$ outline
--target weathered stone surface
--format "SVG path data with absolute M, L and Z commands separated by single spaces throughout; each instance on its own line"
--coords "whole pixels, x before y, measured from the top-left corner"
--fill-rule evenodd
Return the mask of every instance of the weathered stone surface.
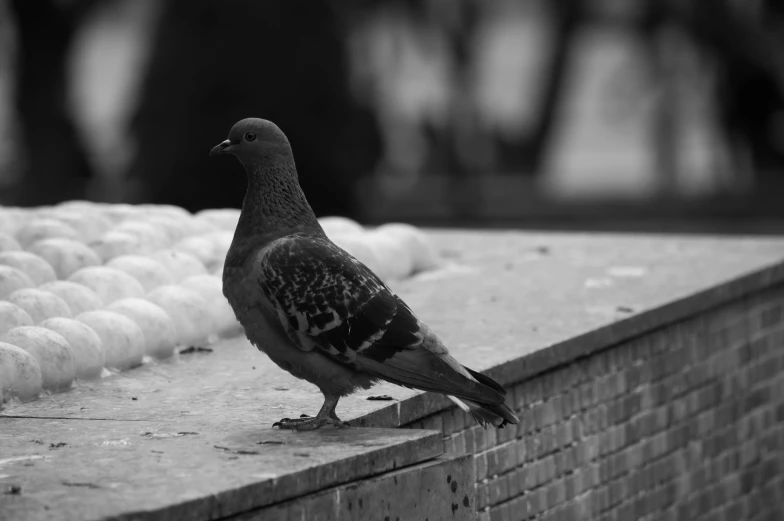
M 485 372 L 507 385 L 561 363 L 735 298 L 784 279 L 784 239 L 657 237 L 592 234 L 539 234 L 519 232 L 494 232 L 439 231 L 432 234 L 435 242 L 450 264 L 441 269 L 395 284 L 394 288 L 447 344 L 454 355 L 467 366 Z M 219 409 L 221 423 L 253 418 L 260 426 L 302 413 L 315 414 L 323 397 L 314 386 L 296 379 L 278 368 L 241 337 L 216 344 L 212 353 L 197 353 L 151 364 L 96 383 L 80 384 L 74 391 L 21 406 L 6 408 L 5 415 L 155 420 L 200 416 L 207 421 Z M 436 396 L 413 398 L 423 393 L 382 383 L 371 389 L 340 400 L 337 411 L 343 419 L 375 426 L 395 426 L 429 414 L 449 403 Z M 395 401 L 368 401 L 369 396 L 390 395 Z
M 475 481 L 472 457 L 466 455 L 455 457 L 441 457 L 435 460 L 346 485 L 339 486 L 301 499 L 289 501 L 232 518 L 237 521 L 262 521 L 300 519 L 326 521 L 364 521 L 443 520 L 467 521 L 475 519 Z
M 391 429 L 323 429 L 315 432 L 299 433 L 259 427 L 250 422 L 206 425 L 187 421 L 155 422 L 129 421 L 21 419 L 3 418 L 0 433 L 0 485 L 21 487 L 18 494 L 0 494 L 0 512 L 4 521 L 57 519 L 114 519 L 130 515 L 152 519 L 217 519 L 437 457 L 443 450 L 441 436 L 434 432 Z

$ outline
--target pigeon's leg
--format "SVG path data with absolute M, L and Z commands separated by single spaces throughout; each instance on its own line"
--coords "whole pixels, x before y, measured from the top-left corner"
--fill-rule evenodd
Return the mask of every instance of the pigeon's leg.
M 340 396 L 325 395 L 325 402 L 316 417 L 303 417 L 295 419 L 291 419 L 285 418 L 280 421 L 272 425 L 277 426 L 281 429 L 302 430 L 314 430 L 326 425 L 330 425 L 341 428 L 349 426 L 348 424 L 340 420 L 337 416 L 335 410 Z

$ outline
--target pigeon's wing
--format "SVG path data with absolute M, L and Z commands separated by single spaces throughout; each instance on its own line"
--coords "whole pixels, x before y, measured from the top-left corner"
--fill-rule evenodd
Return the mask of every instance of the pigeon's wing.
M 301 234 L 288 236 L 272 242 L 261 254 L 259 269 L 259 283 L 266 298 L 273 304 L 280 322 L 293 342 L 303 350 L 318 349 L 335 360 L 400 385 L 478 400 L 488 403 L 503 403 L 504 390 L 499 386 L 492 387 L 481 383 L 451 356 L 443 345 L 413 313 L 407 305 L 396 295 L 368 268 L 324 237 Z

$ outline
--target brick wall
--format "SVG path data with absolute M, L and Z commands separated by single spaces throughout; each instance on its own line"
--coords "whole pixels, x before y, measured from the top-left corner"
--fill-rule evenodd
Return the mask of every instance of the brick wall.
M 475 508 L 479 520 L 692 520 L 784 520 L 784 297 L 784 286 L 780 286 L 660 329 L 586 357 L 507 388 L 522 421 L 518 427 L 499 430 L 478 428 L 460 409 L 450 409 L 406 425 L 411 428 L 429 428 L 443 431 L 446 453 L 472 453 L 476 479 Z

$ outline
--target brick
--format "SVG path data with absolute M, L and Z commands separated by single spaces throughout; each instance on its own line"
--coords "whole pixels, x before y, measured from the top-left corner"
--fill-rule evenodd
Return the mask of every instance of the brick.
M 527 387 L 525 383 L 521 383 L 516 385 L 510 389 L 507 387 L 508 392 L 512 398 L 512 402 L 511 406 L 516 410 L 521 411 L 527 408 L 530 403 L 528 399 L 527 391 Z
M 541 375 L 540 378 L 542 382 L 542 400 L 548 400 L 557 395 L 563 390 L 563 382 L 562 371 L 551 371 Z
M 612 507 L 621 503 L 624 499 L 626 494 L 625 487 L 626 480 L 613 480 L 609 485 L 609 506 Z
M 508 505 L 501 505 L 490 509 L 490 517 L 491 521 L 511 521 L 511 514 L 509 510 Z
M 454 439 L 450 436 L 448 436 L 444 438 L 444 453 L 447 454 L 454 454 L 455 452 L 455 448 Z
M 544 421 L 544 402 L 539 402 L 531 407 L 529 411 L 529 417 L 531 421 L 529 430 L 527 430 L 526 434 L 531 434 L 538 431 L 542 428 Z
M 526 441 L 522 439 L 518 439 L 513 443 L 515 448 L 517 465 L 521 466 L 530 460 L 526 450 Z
M 520 496 L 526 491 L 525 485 L 525 481 L 524 470 L 521 468 L 517 468 L 509 473 L 507 477 L 508 484 L 509 488 L 509 498 Z
M 547 483 L 553 480 L 555 476 L 555 466 L 554 459 L 551 455 L 543 460 L 544 476 L 543 483 Z
M 584 408 L 581 405 L 581 387 L 575 387 L 570 390 L 567 394 L 569 403 L 569 410 L 573 413 L 571 414 L 576 414 Z
M 609 357 L 607 351 L 603 351 L 596 353 L 588 359 L 588 376 L 595 379 L 608 373 L 609 369 L 608 361 Z
M 477 452 L 477 451 L 474 439 L 477 427 L 472 427 L 465 429 L 462 433 L 464 440 L 465 448 L 466 452 L 472 454 Z
M 759 324 L 763 329 L 770 328 L 782 322 L 784 318 L 781 305 L 775 305 L 762 311 L 759 315 Z
M 458 408 L 454 408 L 452 411 L 453 416 L 454 428 L 455 432 L 463 431 L 464 430 L 473 423 L 473 420 L 468 413 Z
M 542 512 L 542 503 L 541 499 L 542 493 L 541 489 L 538 490 L 524 496 L 525 510 L 529 517 L 535 516 Z
M 626 456 L 625 452 L 621 452 L 613 455 L 609 457 L 610 469 L 610 479 L 614 479 L 627 471 L 628 469 L 626 462 Z
M 609 424 L 608 419 L 608 408 L 605 404 L 601 404 L 596 407 L 597 415 L 597 426 L 599 430 L 606 430 Z
M 498 435 L 499 429 L 494 428 L 491 426 L 483 429 L 484 433 L 484 444 L 488 449 L 494 446 L 498 445 Z
M 643 463 L 642 452 L 642 444 L 636 444 L 631 446 L 626 450 L 627 458 L 627 463 L 630 469 L 634 469 L 639 467 Z
M 497 439 L 496 444 L 502 444 L 507 443 L 515 439 L 516 435 L 516 427 L 512 425 L 508 425 L 503 428 L 498 429 L 496 433 Z
M 474 455 L 473 461 L 475 470 L 475 479 L 479 481 L 486 478 L 489 474 L 488 469 L 488 457 L 489 457 L 487 453 L 482 453 Z
M 598 402 L 596 398 L 595 385 L 595 381 L 590 381 L 580 386 L 580 408 L 583 410 L 589 409 L 595 406 Z
M 540 378 L 535 378 L 526 382 L 525 383 L 525 388 L 526 403 L 529 405 L 543 401 L 543 391 L 542 382 Z
M 522 484 L 525 491 L 529 491 L 537 486 L 536 480 L 537 476 L 537 472 L 535 466 L 530 464 L 520 469 L 522 478 Z
M 582 466 L 587 462 L 596 460 L 599 453 L 599 439 L 597 435 L 586 437 L 582 442 L 577 442 L 575 446 L 576 450 L 576 461 L 577 465 Z
M 560 416 L 560 411 L 556 409 L 556 400 L 558 400 L 558 405 L 560 408 L 560 397 L 549 399 L 543 403 L 542 416 L 541 423 L 538 425 L 542 428 L 548 427 L 554 424 Z
M 751 440 L 746 442 L 741 446 L 740 457 L 740 467 L 747 467 L 752 464 L 757 462 L 759 458 L 759 445 L 756 440 Z
M 476 495 L 475 497 L 476 509 L 479 510 L 483 509 L 489 505 L 489 492 L 490 486 L 489 482 L 485 482 L 481 483 L 477 483 L 476 488 Z
M 752 382 L 759 383 L 770 379 L 775 376 L 779 369 L 778 358 L 768 358 L 752 365 L 749 371 L 749 377 Z
M 567 468 L 566 461 L 566 454 L 562 450 L 553 454 L 554 463 L 555 471 L 555 476 L 559 477 L 563 476 Z
M 442 431 L 444 435 L 450 435 L 456 432 L 455 425 L 455 410 L 460 410 L 456 408 L 452 408 L 442 412 Z
M 567 446 L 571 444 L 573 440 L 572 429 L 572 424 L 570 421 L 566 421 L 555 426 L 556 447 L 562 448 Z
M 577 474 L 573 473 L 568 475 L 564 477 L 565 491 L 565 497 L 567 500 L 575 497 L 579 492 L 578 488 L 579 486 Z
M 669 402 L 671 389 L 667 382 L 660 380 L 653 384 L 651 390 L 651 407 L 658 407 Z
M 488 449 L 492 446 L 489 443 L 491 439 L 488 434 L 488 429 L 477 425 L 477 426 L 472 427 L 473 432 L 474 444 L 474 452 L 480 452 Z M 490 430 L 494 430 L 491 426 Z
M 687 381 L 690 388 L 698 387 L 702 385 L 707 381 L 708 377 L 708 371 L 706 366 L 702 364 L 698 364 L 693 366 L 687 370 Z
M 452 437 L 454 444 L 454 450 L 455 454 L 464 454 L 468 453 L 466 445 L 466 431 L 463 431 L 453 435 Z
M 507 476 L 499 476 L 498 478 L 490 480 L 488 487 L 488 497 L 489 505 L 493 506 L 505 501 L 509 498 L 509 485 Z
M 497 460 L 498 465 L 496 471 L 498 473 L 506 472 L 523 463 L 518 460 L 516 450 L 516 444 L 512 442 L 496 448 Z
M 716 410 L 708 410 L 701 414 L 697 417 L 698 427 L 698 435 L 701 437 L 707 436 L 708 434 L 712 432 L 716 424 L 715 420 L 716 416 Z

